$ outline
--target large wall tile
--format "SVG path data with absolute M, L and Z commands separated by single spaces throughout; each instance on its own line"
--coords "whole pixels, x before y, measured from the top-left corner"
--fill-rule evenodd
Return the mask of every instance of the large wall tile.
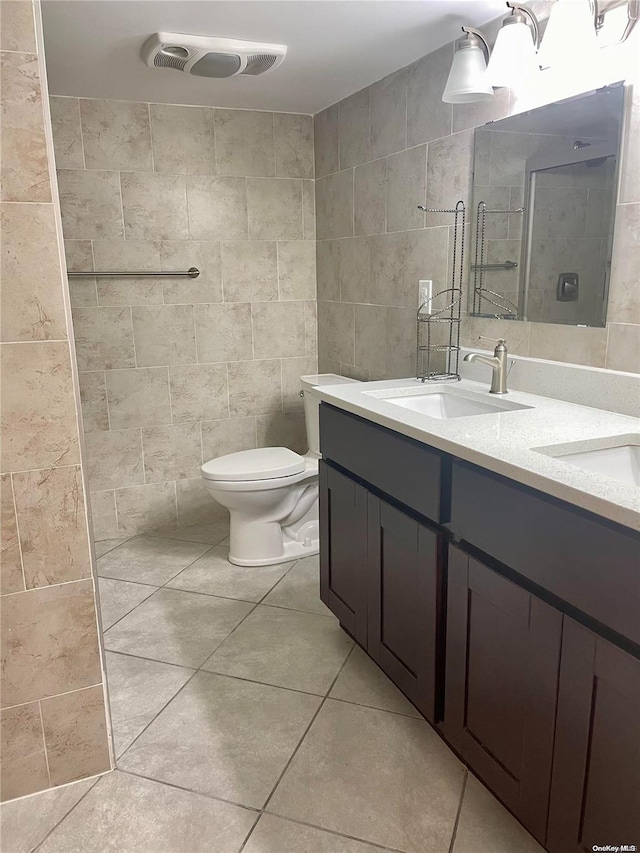
M 124 234 L 119 176 L 115 172 L 67 170 L 60 169 L 58 173 L 58 185 L 64 235 L 66 239 L 79 239 L 122 238 Z
M 161 244 L 161 270 L 184 271 L 196 266 L 200 273 L 196 279 L 181 277 L 163 279 L 164 304 L 177 303 L 213 303 L 222 301 L 222 280 L 219 242 L 196 242 L 192 240 L 187 242 L 183 241 L 166 241 Z
M 403 268 L 404 274 L 401 288 L 396 291 L 397 296 L 396 305 L 418 308 L 419 280 L 432 280 L 434 296 L 440 291 L 450 287 L 449 273 L 448 269 L 450 258 L 449 228 L 438 227 L 413 231 L 407 234 L 405 245 L 406 249 Z M 435 307 L 443 307 L 435 303 Z
M 224 295 L 225 302 L 244 302 L 278 300 L 278 264 L 276 243 L 271 241 L 235 241 L 221 243 L 221 249 Z
M 408 70 L 407 95 L 407 146 L 412 147 L 451 134 L 452 116 L 452 106 L 442 102 L 442 96 L 453 58 L 453 45 L 448 44 L 412 64 Z
M 289 179 L 248 178 L 247 183 L 247 194 L 249 235 L 252 240 L 276 240 L 303 239 L 302 201 L 302 181 Z
M 307 300 L 305 303 L 305 335 L 306 345 L 305 354 L 317 358 L 317 304 L 316 300 Z
M 350 364 L 354 363 L 354 305 L 332 302 L 318 302 L 318 357 L 320 361 L 324 359 Z
M 62 97 L 50 97 L 50 109 L 54 142 L 55 159 L 57 168 L 62 169 L 81 169 L 85 167 L 79 103 L 78 98 Z
M 1 348 L 2 391 L 2 470 L 7 472 L 79 463 L 78 436 L 68 342 L 41 342 L 43 343 L 3 344 Z
M 339 168 L 344 169 L 359 165 L 368 161 L 370 154 L 370 88 L 365 88 L 338 103 Z
M 278 243 L 277 251 L 278 267 L 278 287 L 280 300 L 292 300 L 303 299 L 312 300 L 316 298 L 316 244 L 312 241 L 283 241 Z
M 459 199 L 468 202 L 470 189 L 473 137 L 472 132 L 462 132 L 450 137 L 429 143 L 427 155 L 427 179 L 426 206 L 430 208 L 454 208 Z M 451 225 L 451 214 L 428 213 L 426 225 Z
M 313 140 L 313 117 L 307 115 L 275 113 L 273 117 L 274 121 L 276 176 L 294 178 L 314 178 Z
M 135 171 L 150 171 L 152 167 L 151 140 L 148 108 L 146 104 L 134 102 L 92 99 L 80 99 L 80 108 L 86 169 L 95 169 Z
M 2 52 L 0 59 L 0 98 L 2 133 L 2 150 L 0 154 L 0 170 L 2 182 L 2 201 L 51 202 L 51 194 L 45 137 L 42 99 L 37 58 L 34 54 Z
M 223 240 L 246 239 L 248 234 L 247 215 L 247 192 L 245 179 L 236 177 L 201 177 L 187 179 L 191 239 L 199 240 Z
M 135 355 L 131 314 L 131 309 L 127 307 L 76 308 L 73 313 L 76 353 L 79 371 L 87 371 L 135 367 Z
M 158 483 L 130 488 L 119 488 L 115 490 L 118 524 L 118 536 L 131 536 L 143 533 L 172 529 L 177 526 L 177 515 L 175 491 L 175 483 Z
M 404 292 L 405 274 L 405 267 L 407 252 L 407 233 L 400 232 L 380 236 L 370 240 L 370 297 L 368 301 L 375 304 L 389 305 L 406 303 L 406 297 Z
M 583 364 L 599 367 L 604 367 L 606 358 L 607 330 L 603 328 L 586 328 L 574 326 L 561 326 L 554 324 L 530 323 L 529 357 L 542 358 L 564 362 Z
M 43 728 L 49 769 L 52 785 L 59 785 L 109 770 L 111 766 L 107 736 L 103 685 L 96 686 L 47 699 L 41 703 Z
M 142 430 L 145 477 L 147 483 L 165 482 L 185 478 L 194 478 L 199 475 L 202 458 L 200 427 L 199 422 L 147 428 Z
M 202 423 L 202 433 L 203 455 L 205 462 L 226 454 L 256 448 L 256 426 L 254 417 L 233 417 L 228 419 L 206 421 Z
M 105 490 L 120 486 L 143 484 L 144 478 L 140 429 L 135 429 L 88 433 L 85 437 L 87 453 L 87 469 L 91 491 Z
M 3 204 L 1 208 L 0 231 L 2 254 L 1 338 L 6 341 L 57 340 L 67 337 L 56 233 L 52 206 L 40 204 Z
M 212 498 L 205 485 L 203 478 L 200 476 L 194 479 L 183 479 L 175 482 L 179 528 L 203 524 L 210 524 L 220 518 L 228 517 L 228 510 Z M 206 457 L 205 461 L 210 458 Z
M 216 173 L 215 141 L 214 134 L 213 112 L 212 108 L 159 104 L 151 104 L 150 109 L 154 170 L 173 174 L 212 175 Z
M 379 376 L 383 376 L 386 366 L 386 310 L 384 306 L 370 305 L 355 305 L 355 364 Z
M 0 594 L 20 592 L 25 589 L 14 501 L 11 478 L 10 474 L 1 474 L 0 482 Z
M 166 305 L 164 306 L 134 306 L 132 310 L 133 329 L 135 342 L 137 366 L 149 366 L 195 363 L 196 357 L 194 319 L 193 305 Z
M 640 203 L 619 205 L 616 212 L 616 217 L 607 320 L 611 322 L 640 324 L 640 289 L 638 285 L 638 271 L 640 267 Z
M 117 430 L 171 423 L 171 412 L 168 371 L 168 367 L 154 367 L 123 370 L 111 370 L 106 373 L 106 386 L 108 398 L 110 429 Z
M 32 53 L 36 51 L 33 12 L 32 4 L 23 0 L 5 0 L 0 7 L 0 49 L 8 51 L 15 51 Z
M 357 237 L 339 241 L 340 245 L 340 299 L 345 302 L 362 303 L 367 303 L 371 301 L 371 246 L 373 241 L 367 237 Z
M 103 491 L 92 491 L 90 496 L 91 502 L 92 527 L 94 539 L 98 541 L 115 538 L 121 535 L 118 526 L 115 504 L 115 493 L 112 489 Z
M 4 801 L 24 796 L 49 787 L 50 783 L 43 736 L 39 702 L 34 702 L 2 711 L 0 715 L 0 739 L 2 755 L 2 763 L 0 781 L 0 798 Z M 11 5 L 28 5 L 15 2 Z
M 105 377 L 104 371 L 97 371 L 93 372 L 83 372 L 79 374 L 79 382 L 82 411 L 83 427 L 85 432 L 104 431 L 109 430 L 109 421 Z
M 126 239 L 153 240 L 189 239 L 189 219 L 187 211 L 186 183 L 184 176 L 137 173 L 124 173 L 120 175 L 125 233 Z
M 251 362 L 230 362 L 228 366 L 229 380 L 230 413 L 232 417 L 239 417 L 282 411 L 282 394 L 280 361 L 271 359 Z
M 388 307 L 386 311 L 386 348 L 387 356 L 385 370 L 385 378 L 403 378 L 415 375 L 416 369 L 416 349 L 417 341 L 416 316 L 414 308 Z M 381 378 L 377 373 L 369 378 Z
M 160 252 L 159 243 L 155 241 L 117 240 L 93 240 L 93 253 L 96 270 L 130 271 L 134 270 L 151 271 L 160 270 Z M 163 304 L 163 284 L 161 279 L 118 276 L 114 278 L 98 278 L 96 283 L 99 306 L 117 306 L 147 304 Z
M 275 175 L 274 138 L 273 113 L 248 110 L 237 110 L 215 109 L 214 113 L 218 174 L 233 176 L 262 176 L 269 177 Z
M 2 707 L 20 704 L 101 683 L 101 674 L 93 586 L 90 579 L 72 583 L 43 587 L 3 598 L 3 621 L 12 628 L 2 636 Z
M 425 214 L 417 208 L 425 204 L 426 159 L 426 146 L 418 146 L 387 158 L 387 232 L 424 228 Z
M 253 355 L 251 321 L 251 305 L 247 303 L 226 303 L 199 306 L 195 316 L 198 361 L 202 363 L 210 363 L 234 360 L 251 359 Z
M 387 212 L 387 159 L 379 159 L 357 167 L 354 171 L 354 235 L 368 235 L 386 232 Z
M 314 118 L 314 142 L 315 164 L 315 175 L 316 179 L 339 170 L 338 134 L 338 105 L 336 104 L 318 113 Z
M 304 454 L 308 450 L 307 446 L 304 413 L 300 412 L 285 412 L 256 416 L 257 447 L 287 447 L 300 454 Z
M 301 356 L 305 354 L 305 331 L 304 302 L 299 301 L 256 303 L 252 304 L 252 319 L 254 350 L 255 359 Z
M 496 91 L 491 99 L 484 101 L 453 105 L 453 121 L 452 132 L 455 133 L 462 130 L 472 129 L 490 122 L 499 120 L 508 116 L 510 111 L 512 92 L 507 88 L 503 88 Z
M 351 236 L 353 232 L 353 170 L 348 169 L 319 179 L 316 183 L 317 225 L 317 236 L 319 240 Z
M 317 287 L 317 298 L 324 301 L 340 301 L 340 259 L 341 247 L 344 241 L 336 240 L 317 241 L 316 246 L 316 265 Z
M 373 159 L 385 156 L 407 148 L 407 69 L 402 69 L 373 84 L 370 88 L 370 154 Z
M 78 580 L 91 576 L 90 558 L 81 470 L 79 465 L 35 471 L 14 473 L 13 484 L 26 588 L 32 588 Z
M 303 237 L 307 240 L 314 240 L 316 236 L 316 219 L 315 196 L 315 181 L 307 180 L 303 180 Z
M 640 202 L 640 154 L 638 142 L 640 135 L 640 92 L 637 86 L 633 86 L 629 96 L 626 136 L 623 149 L 619 202 L 624 203 Z
M 170 367 L 171 405 L 174 423 L 196 421 L 229 417 L 227 374 L 226 364 L 200 364 L 192 366 Z
M 633 372 L 640 372 L 640 325 L 610 324 L 605 366 L 609 369 Z

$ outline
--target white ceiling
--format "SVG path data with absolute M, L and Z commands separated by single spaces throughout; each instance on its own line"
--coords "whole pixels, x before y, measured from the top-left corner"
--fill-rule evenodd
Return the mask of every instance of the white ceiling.
M 504 0 L 287 0 L 90 0 L 42 0 L 49 92 L 58 95 L 297 112 L 313 114 L 458 37 L 461 24 L 478 26 L 506 11 Z M 280 68 L 260 78 L 200 79 L 169 69 L 149 69 L 139 57 L 145 38 L 157 31 L 228 37 L 289 45 L 287 58 Z

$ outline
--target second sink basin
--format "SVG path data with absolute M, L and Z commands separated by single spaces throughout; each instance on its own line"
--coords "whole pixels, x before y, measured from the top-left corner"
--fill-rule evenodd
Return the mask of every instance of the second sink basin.
M 450 388 L 436 389 L 426 389 L 422 387 L 413 389 L 396 389 L 392 391 L 372 391 L 364 392 L 388 403 L 438 419 L 448 419 L 527 409 L 531 407 L 501 399 L 494 402 L 474 393 Z
M 605 475 L 627 485 L 640 486 L 640 435 L 631 434 L 626 436 L 612 437 L 601 441 L 607 445 L 589 449 L 584 441 L 560 446 L 533 449 L 591 472 Z

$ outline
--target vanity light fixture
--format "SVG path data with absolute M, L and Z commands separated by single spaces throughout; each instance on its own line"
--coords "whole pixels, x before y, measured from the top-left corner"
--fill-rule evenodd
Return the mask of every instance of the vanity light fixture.
M 512 12 L 504 19 L 489 61 L 486 73 L 486 81 L 495 88 L 504 87 L 517 88 L 538 71 L 538 63 L 536 59 L 536 52 L 540 44 L 540 27 L 535 14 L 526 6 L 508 0 L 507 5 Z M 572 4 L 575 0 L 566 0 Z
M 461 27 L 465 35 L 457 42 L 452 64 L 442 97 L 443 102 L 452 104 L 467 103 L 488 100 L 493 97 L 493 88 L 486 79 L 485 75 L 490 52 L 486 38 L 479 30 L 469 27 Z
M 538 55 L 538 63 L 543 68 L 553 68 L 564 67 L 570 70 L 577 65 L 583 67 L 592 61 L 598 48 L 596 28 L 598 16 L 596 0 L 558 0 L 552 7 Z

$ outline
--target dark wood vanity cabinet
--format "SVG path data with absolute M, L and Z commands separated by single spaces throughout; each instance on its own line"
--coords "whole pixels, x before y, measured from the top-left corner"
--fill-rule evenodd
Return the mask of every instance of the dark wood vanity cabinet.
M 440 619 L 442 538 L 438 533 L 376 496 L 368 494 L 368 571 L 367 575 L 369 610 L 368 653 L 431 723 L 435 721 L 437 646 L 437 627 Z
M 448 565 L 444 732 L 446 739 L 539 841 L 545 842 L 548 798 L 551 775 L 562 626 L 562 613 L 456 547 L 450 546 Z
M 595 849 L 594 845 L 627 845 L 627 849 L 638 849 L 640 844 L 640 661 L 565 615 L 564 624 L 550 806 L 546 847 L 552 853 L 581 853 Z
M 368 610 L 367 591 L 367 490 L 353 480 L 321 461 L 319 465 L 320 539 L 320 598 L 338 618 L 343 627 L 366 649 L 367 643 Z
M 320 465 L 321 596 L 343 625 L 483 781 L 550 853 L 585 853 L 597 845 L 640 845 L 640 536 L 632 531 L 323 403 L 320 416 L 322 461 Z

